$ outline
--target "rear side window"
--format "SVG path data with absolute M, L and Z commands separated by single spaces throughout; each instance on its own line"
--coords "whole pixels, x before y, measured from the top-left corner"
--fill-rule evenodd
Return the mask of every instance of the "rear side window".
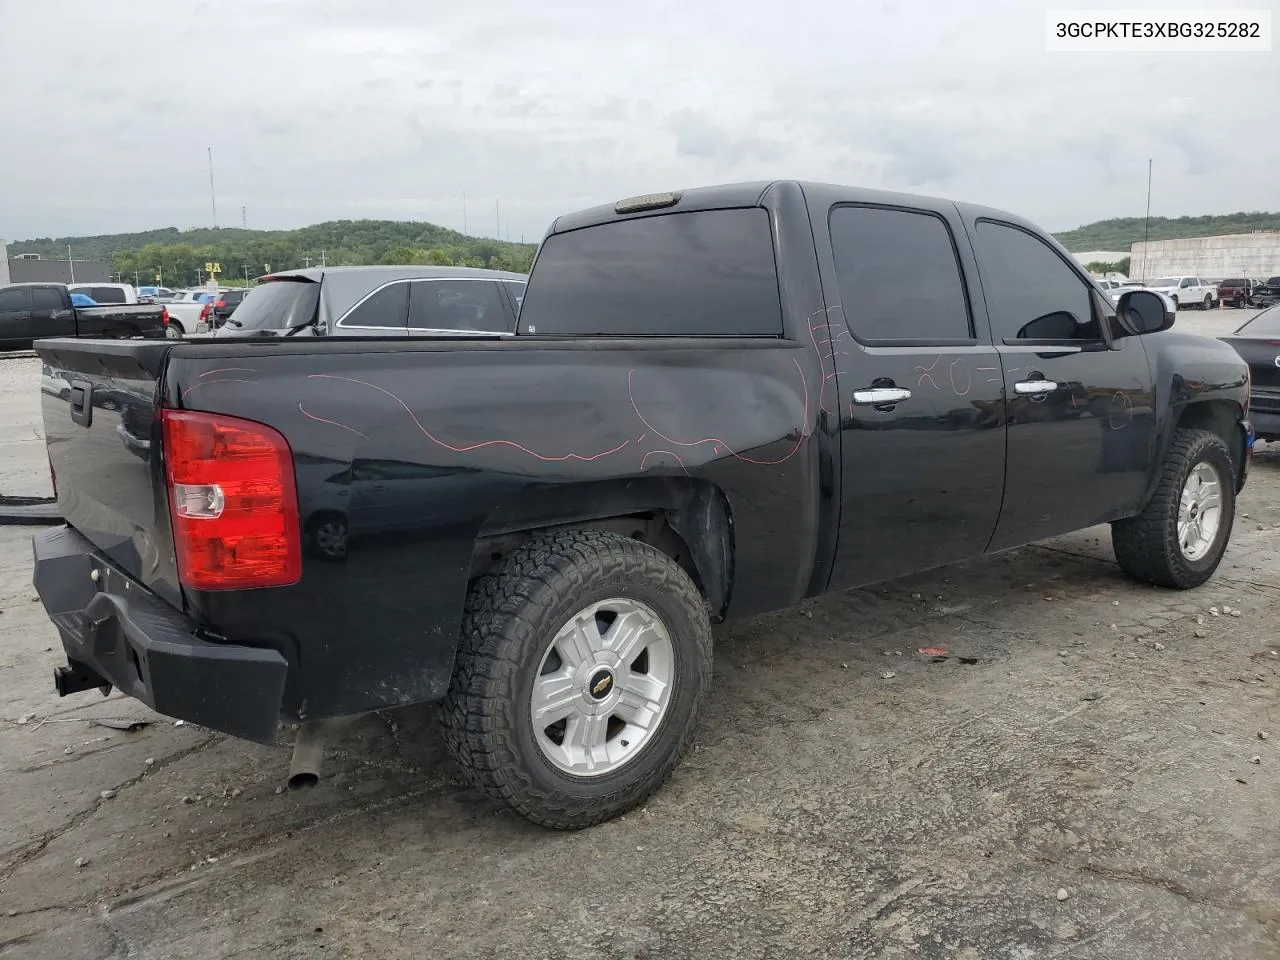
M 309 281 L 282 280 L 266 282 L 253 289 L 245 298 L 228 321 L 233 326 L 246 329 L 283 329 L 301 326 L 315 319 L 319 296 L 319 284 Z
M 91 287 L 84 291 L 96 301 L 100 304 L 126 304 L 126 297 L 124 291 L 119 288 L 103 286 L 105 287 Z
M 410 293 L 408 326 L 412 330 L 454 330 L 476 332 L 510 332 L 508 314 L 496 283 L 485 280 L 420 280 L 410 283 Z
M 61 295 L 58 289 L 49 287 L 37 287 L 32 289 L 32 309 L 40 311 L 51 311 L 63 309 L 64 303 Z
M 520 332 L 541 335 L 613 336 L 779 336 L 784 332 L 769 218 L 766 210 L 751 208 L 669 214 L 606 223 L 546 238 L 520 308 Z
M 383 286 L 365 298 L 341 319 L 340 326 L 344 328 L 385 328 L 403 330 L 406 325 L 409 297 L 409 282 L 401 281 Z
M 965 291 L 951 235 L 944 221 L 933 214 L 880 208 L 841 206 L 830 212 L 829 226 L 842 306 L 852 332 L 865 342 L 904 340 L 929 342 L 969 340 L 973 337 Z

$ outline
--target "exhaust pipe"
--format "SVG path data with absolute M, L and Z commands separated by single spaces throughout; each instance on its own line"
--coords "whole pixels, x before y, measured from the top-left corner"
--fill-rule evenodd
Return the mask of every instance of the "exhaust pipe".
M 304 721 L 300 726 L 292 754 L 287 784 L 291 791 L 313 787 L 319 782 L 325 748 L 330 735 L 355 718 L 341 717 L 320 720 Z

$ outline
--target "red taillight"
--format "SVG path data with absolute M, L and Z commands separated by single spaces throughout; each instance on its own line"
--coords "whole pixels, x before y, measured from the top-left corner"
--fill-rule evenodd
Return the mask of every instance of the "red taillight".
M 169 325 L 170 321 L 170 317 L 166 306 L 162 310 L 162 324 L 165 328 Z
M 298 581 L 301 574 L 301 544 L 292 454 L 285 438 L 269 426 L 225 416 L 165 409 L 162 413 L 165 462 L 179 577 L 185 587 L 202 590 L 239 589 L 289 585 Z
M 202 306 L 199 319 L 203 321 L 209 318 L 211 310 L 211 305 L 207 302 Z
M 225 300 L 218 300 L 213 303 L 213 307 L 216 309 L 221 309 L 225 307 Z

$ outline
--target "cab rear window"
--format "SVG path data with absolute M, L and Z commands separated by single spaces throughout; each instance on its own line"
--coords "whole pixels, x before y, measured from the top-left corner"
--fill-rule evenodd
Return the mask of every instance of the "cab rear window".
M 524 334 L 619 337 L 722 336 L 781 336 L 784 330 L 769 216 L 762 208 L 742 208 L 658 215 L 605 223 L 547 237 L 540 250 L 520 308 L 519 329 Z

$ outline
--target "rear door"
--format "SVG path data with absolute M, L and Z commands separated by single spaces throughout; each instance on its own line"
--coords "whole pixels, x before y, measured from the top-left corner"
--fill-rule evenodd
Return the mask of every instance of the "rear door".
M 33 340 L 33 329 L 30 290 L 23 286 L 13 286 L 0 289 L 0 344 L 7 350 L 27 345 Z
M 991 549 L 1001 549 L 1114 519 L 1135 509 L 1145 489 L 1155 454 L 1153 382 L 1141 337 L 1109 338 L 1104 331 L 1107 305 L 1070 258 L 1025 227 L 982 216 L 967 223 L 977 256 L 991 332 L 1003 369 L 1008 424 L 1007 471 L 1003 506 Z
M 1005 442 L 999 361 L 982 324 L 975 323 L 972 292 L 965 278 L 974 271 L 957 211 L 951 203 L 922 201 L 913 206 L 837 203 L 821 211 L 814 236 L 830 235 L 830 259 L 820 253 L 823 288 L 831 310 L 830 348 L 839 385 L 842 495 L 839 536 L 830 585 L 834 590 L 872 582 L 982 554 L 996 525 L 1004 479 Z

